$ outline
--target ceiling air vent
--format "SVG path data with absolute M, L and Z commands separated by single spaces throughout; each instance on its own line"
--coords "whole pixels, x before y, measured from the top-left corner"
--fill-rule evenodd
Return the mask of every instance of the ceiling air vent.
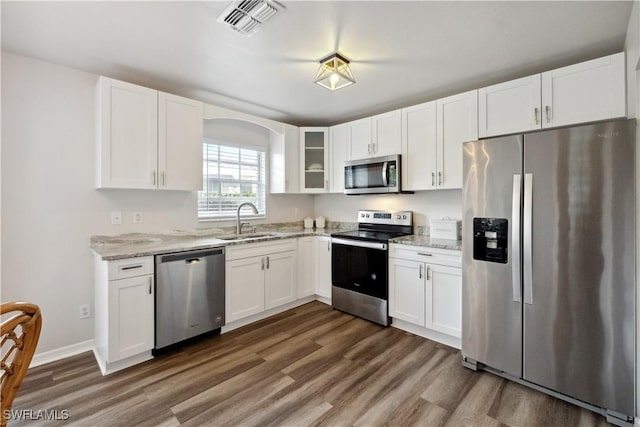
M 248 36 L 252 35 L 258 31 L 263 23 L 269 19 L 284 7 L 271 0 L 240 0 L 232 2 L 218 17 L 217 21 L 228 25 L 235 30 Z

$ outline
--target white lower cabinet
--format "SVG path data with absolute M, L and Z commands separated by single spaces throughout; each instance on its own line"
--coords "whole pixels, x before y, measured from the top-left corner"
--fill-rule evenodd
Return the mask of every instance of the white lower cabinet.
M 317 236 L 315 240 L 314 268 L 315 274 L 315 293 L 319 296 L 331 300 L 331 266 L 332 262 L 331 257 L 331 238 L 327 236 Z
M 434 331 L 454 338 L 454 340 L 441 340 L 446 343 L 456 345 L 461 337 L 461 309 L 462 301 L 461 259 L 460 252 L 449 250 L 420 247 L 416 246 L 391 244 L 389 258 L 389 313 L 390 317 L 424 328 L 425 332 Z M 427 333 L 427 337 L 438 340 L 439 335 L 432 336 Z M 420 333 L 420 329 L 410 331 Z
M 297 294 L 298 298 L 301 298 L 315 294 L 314 260 L 314 249 L 316 237 L 312 236 L 308 236 L 306 237 L 297 238 Z
M 226 321 L 229 323 L 293 301 L 297 300 L 296 271 L 296 239 L 284 239 L 271 242 L 227 246 L 226 257 L 225 299 Z
M 151 351 L 154 346 L 154 271 L 153 257 L 144 257 L 111 261 L 104 261 L 96 255 L 95 306 L 95 354 L 102 373 L 107 374 L 151 358 Z

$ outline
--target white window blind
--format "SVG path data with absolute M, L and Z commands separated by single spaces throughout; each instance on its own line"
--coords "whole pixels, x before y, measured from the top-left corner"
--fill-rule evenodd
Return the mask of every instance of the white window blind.
M 253 202 L 259 210 L 258 216 L 266 216 L 265 151 L 224 145 L 206 139 L 203 145 L 203 191 L 198 192 L 198 219 L 212 219 L 235 218 L 238 206 L 245 202 Z M 243 212 L 243 218 L 251 215 L 251 208 Z

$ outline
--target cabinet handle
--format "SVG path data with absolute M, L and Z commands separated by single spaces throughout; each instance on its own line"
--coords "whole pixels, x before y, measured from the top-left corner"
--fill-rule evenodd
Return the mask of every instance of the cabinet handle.
M 151 296 L 152 292 L 152 277 L 150 277 L 148 278 L 149 286 L 149 293 Z
M 270 266 L 269 260 L 269 256 L 267 256 L 266 259 L 266 268 L 269 269 L 269 264 Z
M 435 174 L 436 173 L 432 172 L 432 179 L 431 183 L 432 187 L 435 186 Z
M 375 154 L 377 150 L 376 147 L 376 143 L 374 143 L 373 142 L 372 147 L 373 154 Z
M 329 187 L 329 182 L 327 179 L 325 182 L 325 188 L 328 189 Z
M 261 260 L 261 270 L 264 270 L 265 268 L 265 261 L 263 257 Z
M 161 175 L 161 185 L 164 186 L 165 186 L 165 172 L 162 172 Z
M 442 172 L 438 172 L 438 184 L 439 186 L 443 184 L 443 176 Z
M 417 253 L 417 255 L 426 256 L 433 256 L 433 254 L 427 253 Z
M 534 120 L 535 124 L 539 124 L 538 113 L 539 112 L 537 107 L 535 107 L 534 110 Z
M 371 144 L 368 144 L 368 153 L 369 155 L 373 154 L 371 152 Z
M 419 278 L 422 279 L 423 275 L 423 266 L 421 263 L 419 266 Z
M 327 249 L 329 253 L 331 249 L 331 242 L 329 239 L 327 242 Z
M 154 171 L 156 170 L 152 171 L 152 185 L 156 186 L 156 171 Z
M 545 106 L 546 122 L 549 123 L 550 123 L 551 119 L 550 118 L 550 106 L 546 105 L 548 106 Z
M 427 268 L 426 279 L 429 280 L 431 279 L 430 268 L 428 265 Z
M 119 268 L 123 271 L 133 270 L 136 269 L 143 268 L 143 265 L 141 264 L 136 264 L 138 265 L 123 266 Z

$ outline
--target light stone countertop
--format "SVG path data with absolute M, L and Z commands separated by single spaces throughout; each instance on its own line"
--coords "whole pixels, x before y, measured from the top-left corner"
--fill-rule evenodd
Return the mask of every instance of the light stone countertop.
M 397 238 L 390 240 L 390 243 L 404 244 L 409 245 L 443 249 L 461 251 L 462 247 L 462 240 L 431 239 L 430 236 L 418 235 L 411 235 Z
M 104 260 L 108 261 L 129 258 L 203 249 L 276 240 L 309 236 L 329 236 L 333 233 L 357 228 L 356 223 L 329 222 L 325 229 L 304 229 L 301 222 L 291 223 L 265 224 L 256 226 L 256 237 L 240 240 L 226 240 L 218 238 L 236 234 L 234 229 L 230 227 L 197 231 L 175 231 L 163 234 L 159 233 L 136 233 L 113 236 L 92 236 L 90 242 L 90 248 Z M 249 235 L 254 234 L 246 231 L 242 235 Z M 267 232 L 267 236 L 259 236 Z

